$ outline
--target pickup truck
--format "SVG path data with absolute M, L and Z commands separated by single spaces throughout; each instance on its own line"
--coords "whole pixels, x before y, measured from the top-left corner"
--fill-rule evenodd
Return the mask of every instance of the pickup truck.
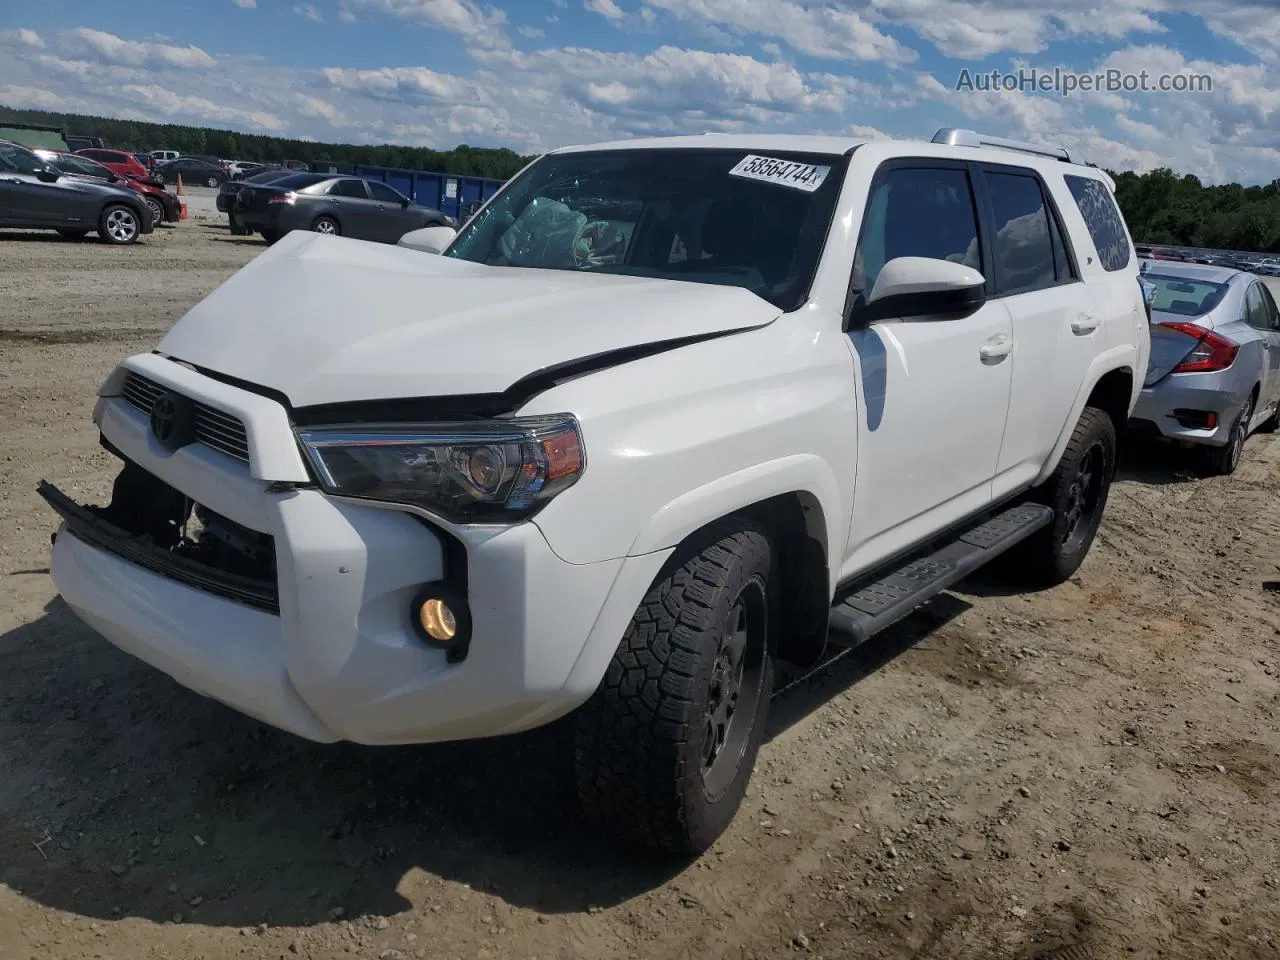
M 40 490 L 59 515 L 51 574 L 66 603 L 105 638 L 203 694 L 311 741 L 402 744 L 507 735 L 563 719 L 572 730 L 577 792 L 586 815 L 621 842 L 695 855 L 714 842 L 739 810 L 766 727 L 776 662 L 815 664 L 830 644 L 860 644 L 998 555 L 1025 582 L 1051 586 L 1077 574 L 1102 520 L 1120 440 L 1147 368 L 1151 338 L 1132 243 L 1106 174 L 1063 150 L 945 129 L 929 141 L 876 141 L 810 136 L 716 135 L 632 141 L 558 149 L 532 162 L 459 230 L 430 226 L 391 246 L 305 232 L 291 232 L 184 315 L 152 351 L 124 359 L 100 387 L 93 418 L 121 467 L 109 504 L 82 506 L 45 482 Z

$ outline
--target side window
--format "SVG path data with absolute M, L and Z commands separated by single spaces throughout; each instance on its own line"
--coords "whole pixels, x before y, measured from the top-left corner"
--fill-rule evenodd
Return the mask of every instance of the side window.
M 0 166 L 10 171 L 15 171 L 20 173 L 33 174 L 43 165 L 38 156 L 22 148 L 6 144 L 0 144 Z
M 1270 320 L 1270 328 L 1276 331 L 1280 331 L 1280 308 L 1278 308 L 1273 297 L 1265 284 L 1259 284 L 1259 288 L 1269 314 Z
M 1086 224 L 1104 269 L 1110 271 L 1122 270 L 1131 262 L 1131 246 L 1122 217 L 1107 185 L 1097 178 L 1067 175 L 1064 179 Z
M 1055 285 L 1057 275 L 1049 215 L 1038 179 L 1025 175 L 987 172 L 984 176 L 990 194 L 995 230 L 992 240 L 997 293 L 1004 294 L 1031 291 Z
M 337 180 L 327 191 L 328 195 L 362 199 L 369 199 L 363 181 L 354 179 Z
M 1263 288 L 1261 283 L 1255 282 L 1249 286 L 1245 299 L 1244 318 L 1246 323 L 1259 330 L 1271 330 L 1271 316 L 1263 297 Z
M 374 200 L 399 204 L 405 199 L 402 194 L 383 183 L 376 181 L 368 181 L 368 187 Z
M 914 256 L 948 260 L 981 269 L 974 196 L 967 172 L 962 168 L 894 168 L 876 179 L 868 203 L 854 264 L 852 288 L 865 295 L 870 293 L 884 264 L 897 257 Z

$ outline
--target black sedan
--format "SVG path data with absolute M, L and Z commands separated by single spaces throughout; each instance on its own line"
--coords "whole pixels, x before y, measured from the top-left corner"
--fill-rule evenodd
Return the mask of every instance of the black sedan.
M 436 209 L 420 206 L 381 181 L 329 174 L 298 173 L 269 183 L 244 183 L 235 195 L 231 216 L 244 228 L 261 234 L 271 244 L 291 230 L 304 230 L 394 244 L 407 232 L 429 226 L 440 225 L 455 226 L 453 220 Z
M 259 170 L 246 175 L 241 178 L 225 181 L 221 186 L 215 200 L 216 209 L 220 212 L 228 215 L 230 231 L 234 235 L 247 235 L 255 232 L 242 226 L 235 215 L 234 208 L 237 194 L 245 184 L 255 185 L 265 184 L 295 176 L 297 172 L 283 167 L 272 167 L 267 169 Z
M 176 184 L 180 174 L 185 184 L 200 185 L 215 188 L 230 178 L 227 170 L 223 165 L 198 157 L 181 157 L 177 159 L 156 165 L 153 172 L 154 176 L 166 184 Z
M 0 227 L 55 230 L 68 238 L 79 238 L 95 230 L 103 241 L 113 244 L 129 244 L 153 230 L 153 216 L 138 192 L 105 182 L 64 175 L 27 148 L 12 142 L 0 140 Z

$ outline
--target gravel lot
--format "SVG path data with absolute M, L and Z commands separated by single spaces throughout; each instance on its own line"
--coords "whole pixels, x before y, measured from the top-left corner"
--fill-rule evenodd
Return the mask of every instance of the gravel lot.
M 315 746 L 267 729 L 185 689 L 108 646 L 56 601 L 45 566 L 53 516 L 33 490 L 43 476 L 84 500 L 106 495 L 115 462 L 100 450 L 89 417 L 96 386 L 120 356 L 149 349 L 176 317 L 264 247 L 193 219 L 127 249 L 0 232 L 0 411 L 5 419 L 0 499 L 0 956 L 8 960 L 195 958 L 657 958 L 695 957 L 1161 958 L 1274 957 L 1280 944 L 1280 702 L 1275 674 L 1280 670 L 1280 438 L 1255 436 L 1237 477 L 1200 480 L 1177 455 L 1144 449 L 1125 466 L 1095 550 L 1074 582 L 1038 595 L 1008 593 L 989 575 L 946 597 L 871 645 L 789 685 L 775 700 L 772 732 L 741 816 L 709 856 L 684 867 L 616 854 L 577 822 L 563 776 L 567 758 L 559 728 L 494 742 L 397 749 Z

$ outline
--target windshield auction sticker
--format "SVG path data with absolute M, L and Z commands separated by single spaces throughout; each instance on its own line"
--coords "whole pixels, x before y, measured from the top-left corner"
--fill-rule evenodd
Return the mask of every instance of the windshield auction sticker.
M 827 166 L 807 164 L 753 155 L 747 155 L 729 171 L 730 175 L 778 184 L 808 192 L 816 191 L 825 180 L 831 168 Z

